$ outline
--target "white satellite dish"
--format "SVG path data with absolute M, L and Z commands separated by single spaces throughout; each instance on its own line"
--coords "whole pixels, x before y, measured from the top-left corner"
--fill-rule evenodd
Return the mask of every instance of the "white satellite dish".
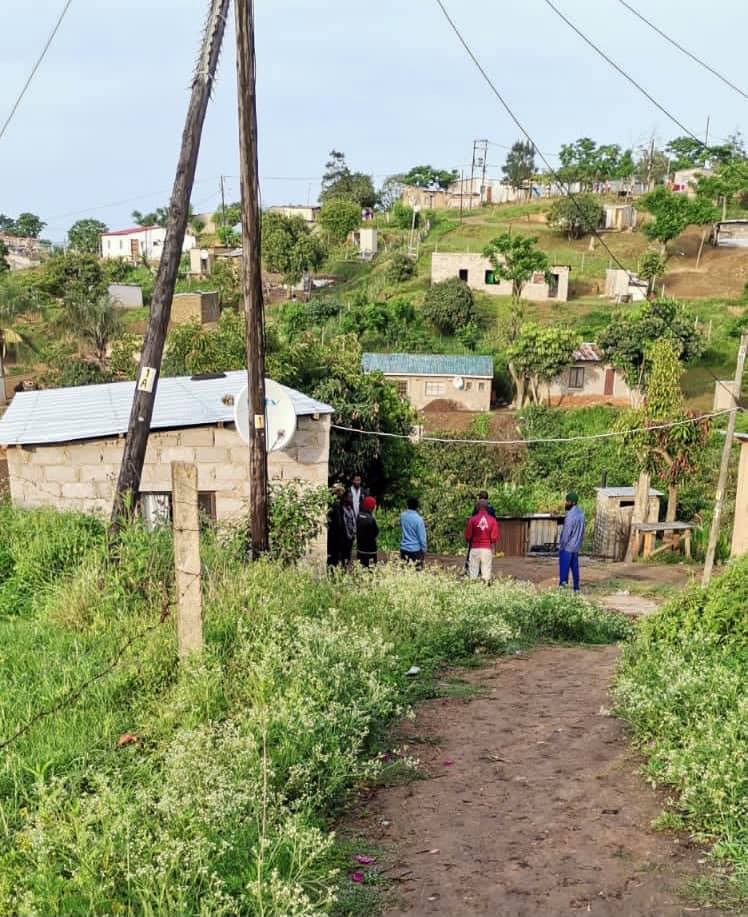
M 464 379 L 460 376 L 455 376 L 452 381 L 454 388 L 461 391 L 464 387 Z
M 265 379 L 265 430 L 267 451 L 271 452 L 284 450 L 291 443 L 296 431 L 297 419 L 293 402 L 285 389 L 273 380 Z M 245 386 L 236 398 L 234 404 L 234 418 L 240 438 L 246 443 L 250 443 L 250 416 L 247 387 Z

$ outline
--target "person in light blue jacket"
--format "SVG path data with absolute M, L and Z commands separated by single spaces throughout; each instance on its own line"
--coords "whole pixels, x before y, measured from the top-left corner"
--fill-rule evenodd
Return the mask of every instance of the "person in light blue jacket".
M 407 510 L 400 515 L 401 532 L 400 555 L 403 560 L 414 563 L 419 569 L 423 569 L 427 545 L 427 539 L 425 523 L 423 518 L 418 511 L 419 501 L 415 496 L 407 499 Z
M 560 586 L 564 587 L 568 585 L 569 572 L 571 571 L 574 591 L 578 592 L 580 588 L 579 553 L 584 536 L 585 526 L 585 516 L 583 512 L 578 506 L 578 497 L 576 493 L 571 492 L 566 495 L 566 514 L 559 542 L 559 578 Z

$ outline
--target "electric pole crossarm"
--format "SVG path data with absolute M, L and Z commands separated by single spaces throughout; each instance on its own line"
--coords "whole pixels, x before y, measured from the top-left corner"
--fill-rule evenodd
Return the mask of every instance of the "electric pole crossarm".
M 125 518 L 133 512 L 139 491 L 171 308 L 187 223 L 189 206 L 197 163 L 203 126 L 218 63 L 230 0 L 211 0 L 193 84 L 167 218 L 165 240 L 155 282 L 150 315 L 144 341 L 135 391 L 112 513 L 111 534 L 115 536 Z

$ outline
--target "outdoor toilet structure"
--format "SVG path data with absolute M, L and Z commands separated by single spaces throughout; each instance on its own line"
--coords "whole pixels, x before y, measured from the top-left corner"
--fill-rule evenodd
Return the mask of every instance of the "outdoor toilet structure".
M 593 555 L 619 561 L 624 559 L 629 542 L 635 498 L 635 487 L 606 487 L 596 489 L 597 494 L 593 546 Z M 648 509 L 645 522 L 657 522 L 659 518 L 660 502 L 663 492 L 650 488 Z

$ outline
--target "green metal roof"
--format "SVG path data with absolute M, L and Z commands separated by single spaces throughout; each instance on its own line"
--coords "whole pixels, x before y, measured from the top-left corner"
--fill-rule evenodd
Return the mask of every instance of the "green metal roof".
M 462 376 L 488 378 L 493 378 L 493 358 L 486 356 L 387 353 L 363 353 L 362 358 L 362 367 L 365 372 L 379 371 L 386 375 L 417 375 Z

